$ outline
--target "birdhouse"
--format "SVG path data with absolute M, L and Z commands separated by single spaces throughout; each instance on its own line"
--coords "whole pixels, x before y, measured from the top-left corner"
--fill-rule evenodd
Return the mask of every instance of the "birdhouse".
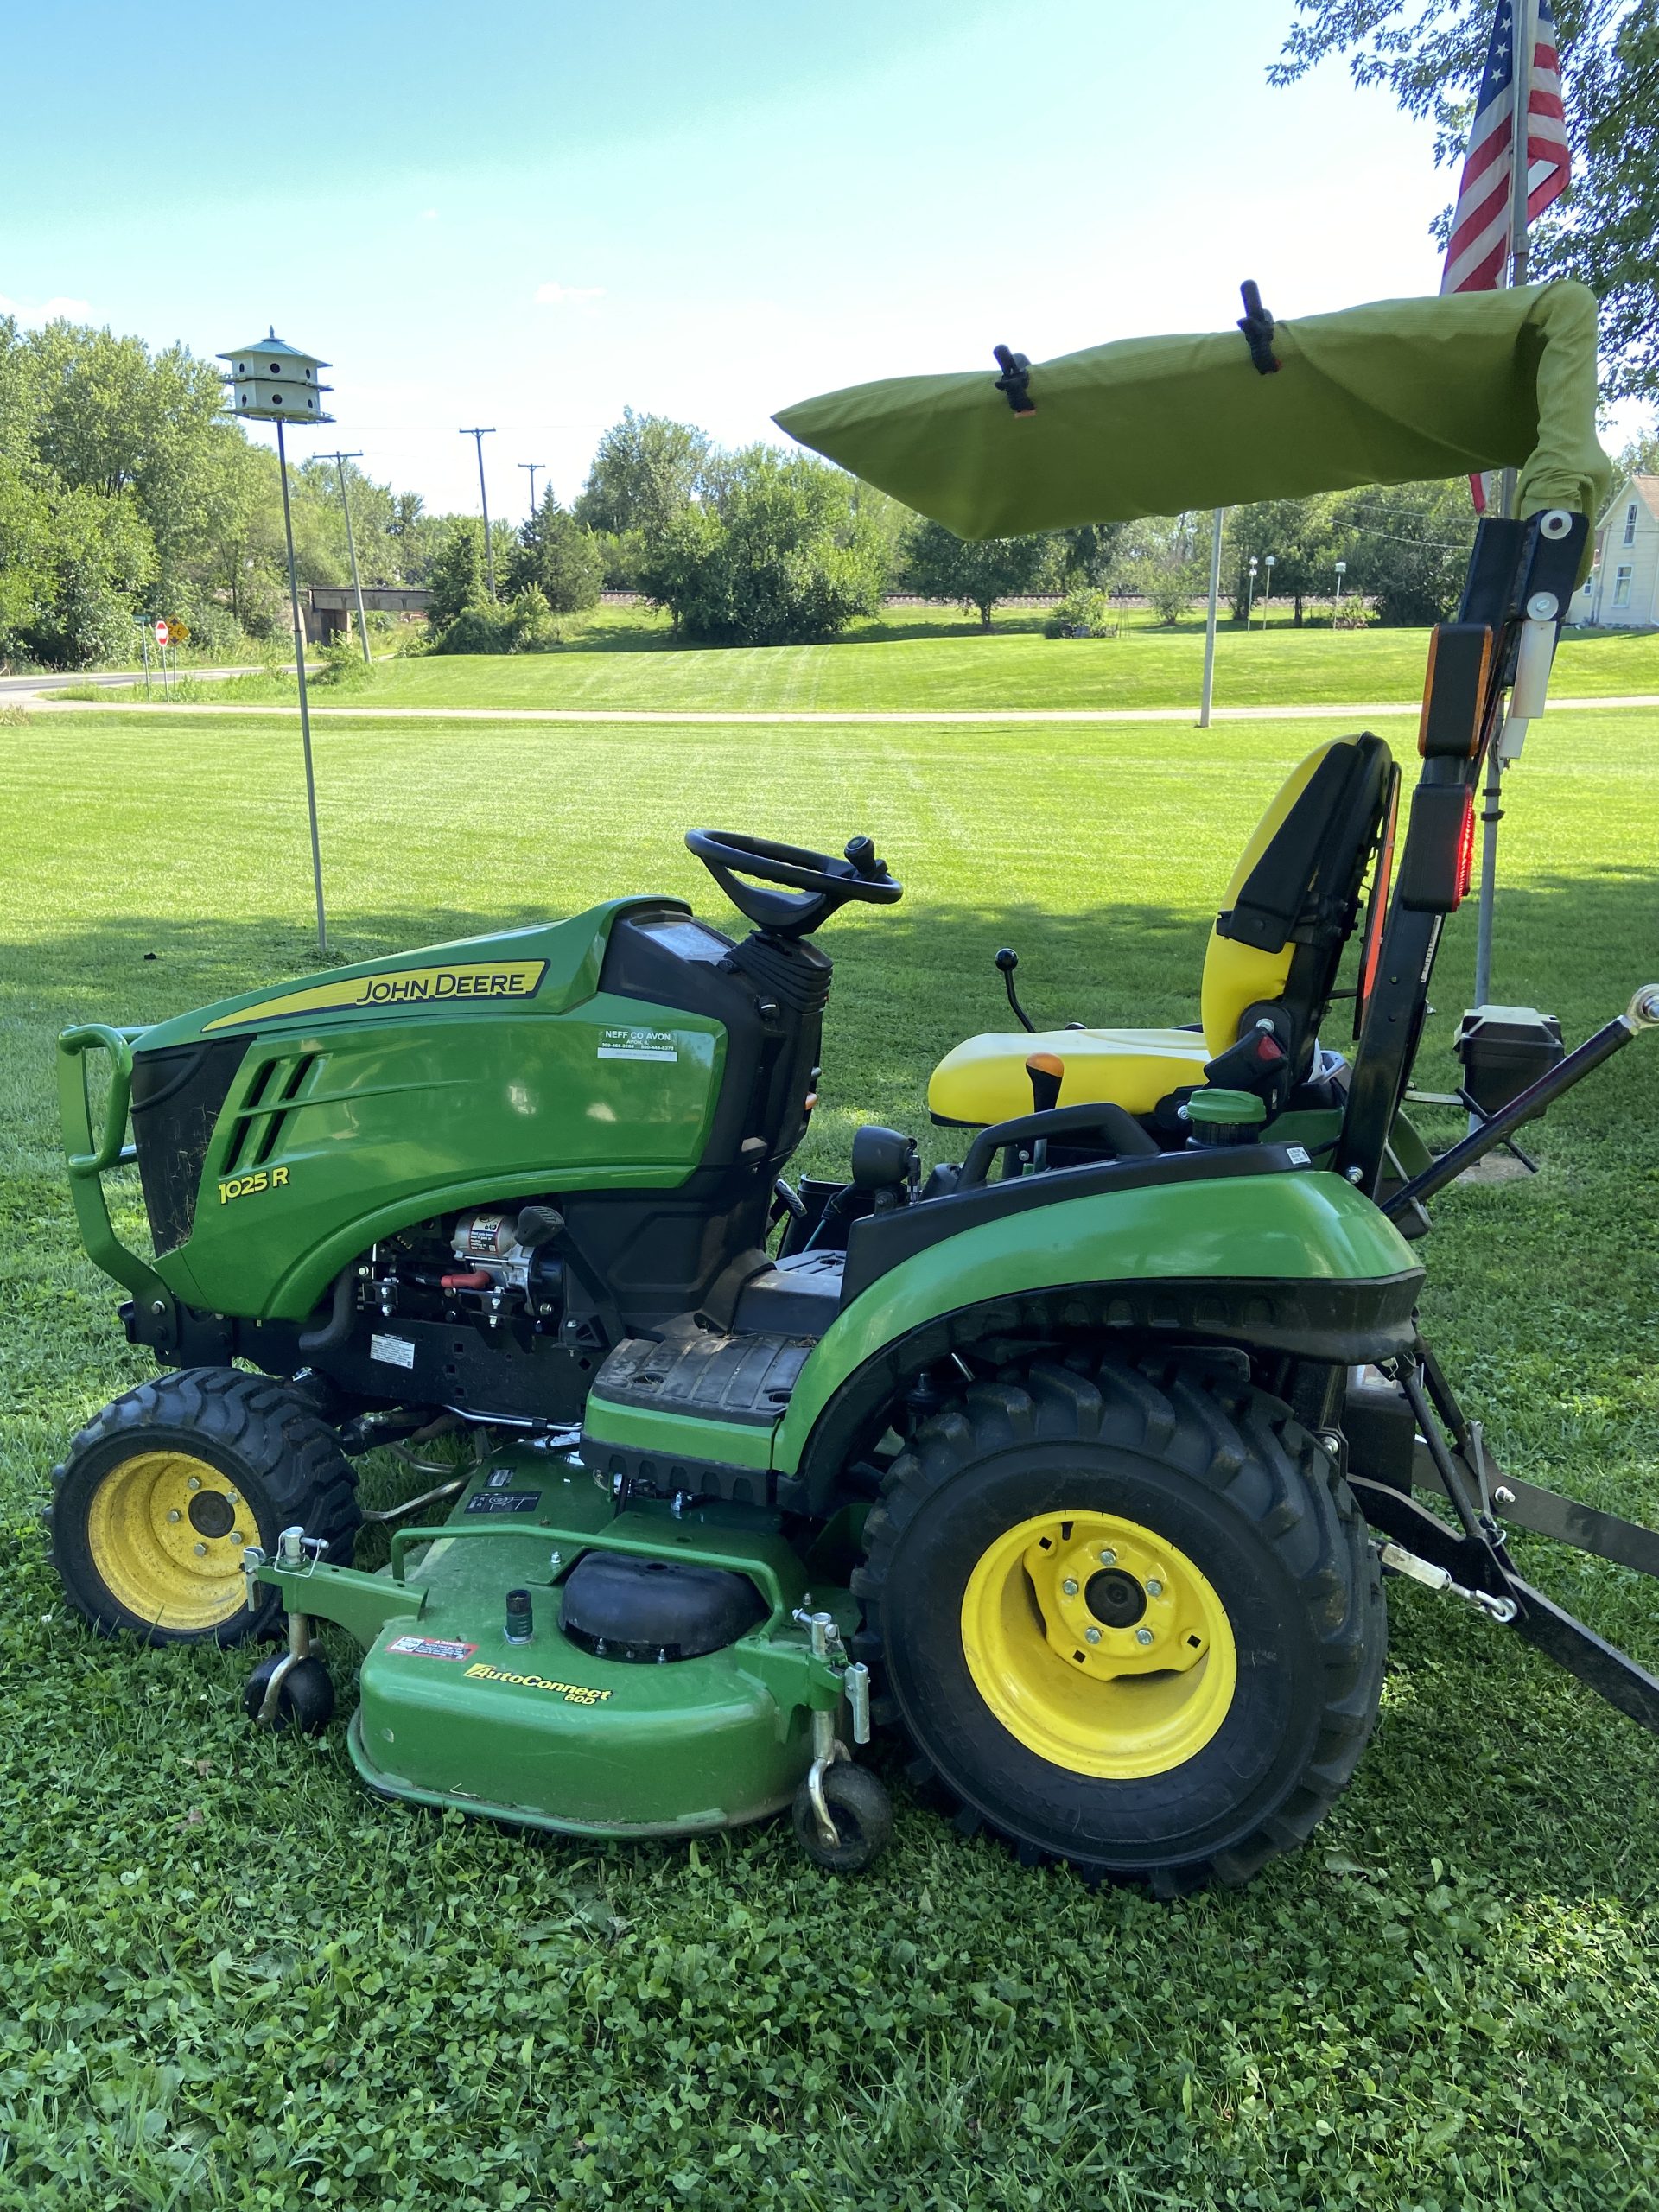
M 321 383 L 319 372 L 327 364 L 303 353 L 276 338 L 273 330 L 265 340 L 219 356 L 230 365 L 231 374 L 226 378 L 235 414 L 257 420 L 325 423 L 334 419 L 322 410 L 322 394 L 332 388 Z

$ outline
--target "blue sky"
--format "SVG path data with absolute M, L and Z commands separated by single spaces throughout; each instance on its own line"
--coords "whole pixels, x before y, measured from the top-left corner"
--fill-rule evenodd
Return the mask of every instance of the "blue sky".
M 546 463 L 563 498 L 578 490 L 595 436 L 627 404 L 692 419 L 729 443 L 764 435 L 776 406 L 866 376 L 987 364 L 998 340 L 1040 357 L 1143 330 L 1217 327 L 1237 314 L 1237 282 L 1251 275 L 1281 315 L 1436 288 L 1439 259 L 1426 227 L 1452 182 L 1433 168 L 1428 133 L 1335 68 L 1287 92 L 1264 82 L 1291 0 L 730 0 L 438 6 L 430 0 L 294 0 L 281 9 L 177 4 L 156 17 L 81 0 L 69 12 L 8 10 L 7 188 L 0 219 L 0 297 L 29 320 L 51 308 L 212 354 L 267 327 L 331 360 L 340 442 L 365 450 L 365 467 L 447 508 L 476 500 L 472 447 L 457 426 L 495 424 L 486 448 L 496 511 L 522 512 L 525 461 Z

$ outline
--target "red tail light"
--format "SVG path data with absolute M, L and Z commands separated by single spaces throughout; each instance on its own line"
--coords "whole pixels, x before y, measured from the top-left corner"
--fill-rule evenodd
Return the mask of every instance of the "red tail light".
M 1460 836 L 1458 880 L 1458 904 L 1469 893 L 1472 878 L 1475 836 L 1475 794 L 1471 789 L 1466 798 Z

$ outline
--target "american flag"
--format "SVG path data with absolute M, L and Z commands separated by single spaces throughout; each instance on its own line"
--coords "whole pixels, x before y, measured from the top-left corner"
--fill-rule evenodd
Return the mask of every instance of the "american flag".
M 1456 203 L 1440 285 L 1441 294 L 1497 288 L 1503 280 L 1510 251 L 1510 220 L 1512 174 L 1512 92 L 1516 12 L 1510 0 L 1498 0 L 1480 92 Z M 1554 20 L 1548 0 L 1538 0 L 1535 39 L 1528 103 L 1527 157 L 1527 219 L 1529 224 L 1560 194 L 1569 180 L 1569 162 Z
M 1512 178 L 1512 87 L 1516 38 L 1514 0 L 1498 0 L 1480 92 L 1454 211 L 1440 285 L 1441 294 L 1499 288 L 1508 276 L 1512 244 L 1510 231 Z M 1549 0 L 1537 0 L 1535 39 L 1529 89 L 1527 132 L 1527 220 L 1529 224 L 1561 194 L 1568 181 L 1570 166 L 1554 22 Z M 1472 504 L 1484 515 L 1491 505 L 1491 487 L 1484 474 L 1470 477 Z

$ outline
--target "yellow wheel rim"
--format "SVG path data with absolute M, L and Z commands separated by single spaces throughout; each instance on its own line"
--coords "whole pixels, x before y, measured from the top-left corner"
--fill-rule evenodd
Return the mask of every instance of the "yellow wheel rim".
M 1211 1583 L 1184 1553 L 1149 1528 L 1114 1515 L 1080 1510 L 1043 1514 L 1007 1530 L 982 1554 L 969 1581 L 961 1611 L 964 1655 L 974 1682 L 995 1718 L 1021 1745 L 1057 1766 L 1089 1777 L 1131 1780 L 1166 1772 L 1194 1758 L 1216 1736 L 1233 1701 L 1237 1675 L 1236 1647 L 1225 1609 Z
M 129 1613 L 154 1626 L 178 1631 L 211 1630 L 232 1618 L 245 1599 L 240 1552 L 258 1538 L 255 1516 L 230 1478 L 207 1461 L 184 1452 L 160 1450 L 138 1453 L 119 1463 L 99 1483 L 89 1506 L 86 1534 L 92 1566 L 110 1592 Z

